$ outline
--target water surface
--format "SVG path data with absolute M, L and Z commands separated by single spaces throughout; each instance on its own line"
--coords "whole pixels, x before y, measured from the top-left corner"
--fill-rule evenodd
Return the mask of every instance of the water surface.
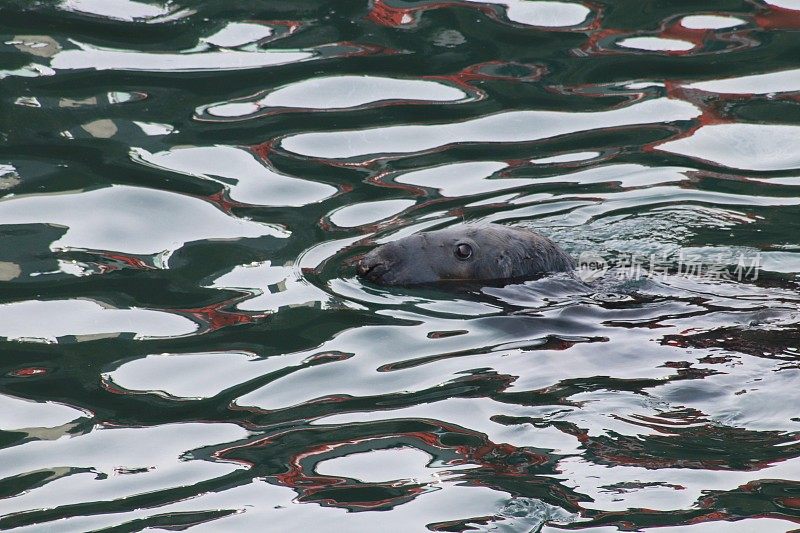
M 385 531 L 784 531 L 800 527 L 800 350 L 800 4 L 796 0 L 692 2 L 488 0 L 252 1 L 10 0 L 0 6 L 0 526 L 25 531 L 252 530 Z M 356 279 L 352 261 L 376 244 L 461 222 L 510 224 L 538 229 L 583 261 L 579 272 L 503 286 L 383 288 Z

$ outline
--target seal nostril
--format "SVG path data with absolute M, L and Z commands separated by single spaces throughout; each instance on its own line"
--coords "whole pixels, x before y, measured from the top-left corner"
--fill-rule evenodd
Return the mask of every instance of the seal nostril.
M 358 263 L 356 267 L 357 273 L 362 277 L 368 277 L 372 273 L 378 273 L 378 268 L 384 265 L 383 261 L 379 261 L 372 258 L 365 257 L 361 259 Z
M 356 268 L 357 272 L 360 276 L 364 276 L 376 265 L 369 265 L 363 260 L 362 260 L 357 263 Z

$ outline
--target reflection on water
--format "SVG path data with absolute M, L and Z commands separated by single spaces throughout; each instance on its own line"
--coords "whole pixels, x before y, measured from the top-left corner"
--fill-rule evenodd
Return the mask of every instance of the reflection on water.
M 129 0 L 63 0 L 58 7 L 62 9 L 88 15 L 92 15 L 108 19 L 130 22 L 137 21 L 158 22 L 165 21 L 167 15 L 172 15 L 169 19 L 174 19 L 194 13 L 187 9 L 179 10 L 169 5 L 156 5 Z
M 690 104 L 673 100 L 658 99 L 614 110 L 592 113 L 580 113 L 541 111 L 519 111 L 497 114 L 457 123 L 419 126 L 400 126 L 320 133 L 306 133 L 288 137 L 282 141 L 281 146 L 290 152 L 308 157 L 338 159 L 361 157 L 368 155 L 423 152 L 455 143 L 510 143 L 540 140 L 585 131 L 627 126 L 689 120 L 698 116 L 698 110 Z
M 135 161 L 170 172 L 174 172 L 198 178 L 212 180 L 227 186 L 227 194 L 231 200 L 254 205 L 275 206 L 298 206 L 323 200 L 337 192 L 334 187 L 280 174 L 258 161 L 255 155 L 244 149 L 230 146 L 213 146 L 209 147 L 182 147 L 167 151 L 154 153 L 138 148 L 131 148 L 131 158 Z
M 267 235 L 280 238 L 287 238 L 289 231 L 275 225 L 230 217 L 211 203 L 186 195 L 149 188 L 115 185 L 110 187 L 88 191 L 71 191 L 58 194 L 40 194 L 22 195 L 0 201 L 0 221 L 4 224 L 50 224 L 63 228 L 64 236 L 51 244 L 51 248 L 76 248 L 119 251 L 135 254 L 154 254 L 179 249 L 184 243 L 205 239 L 229 239 Z
M 282 87 L 259 98 L 214 104 L 198 110 L 198 114 L 206 113 L 214 117 L 222 117 L 228 120 L 236 118 L 246 118 L 262 110 L 273 111 L 294 109 L 305 110 L 328 110 L 354 108 L 378 102 L 443 102 L 465 100 L 467 96 L 462 90 L 433 81 L 419 80 L 406 80 L 368 76 L 336 76 L 305 80 Z
M 724 29 L 734 27 L 739 25 L 746 24 L 746 20 L 731 16 L 707 15 L 691 15 L 681 19 L 681 25 L 689 29 Z
M 784 92 L 795 92 L 800 91 L 800 69 L 794 69 L 777 72 L 744 76 L 739 77 L 693 83 L 686 86 L 687 88 L 696 89 L 712 93 L 750 95 L 761 94 L 765 95 Z
M 700 128 L 689 137 L 679 139 L 658 145 L 659 149 L 683 155 L 707 160 L 721 166 L 735 169 L 763 171 L 780 170 L 790 170 L 800 168 L 800 126 L 751 124 L 737 123 L 704 126 Z
M 129 0 L 67 0 L 47 3 L 10 2 L 0 18 L 0 76 L 6 107 L 0 125 L 0 528 L 71 531 L 163 529 L 287 531 L 311 526 L 324 531 L 557 531 L 565 530 L 786 531 L 800 523 L 800 418 L 796 410 L 800 373 L 800 199 L 800 77 L 797 63 L 800 4 L 787 0 L 672 5 L 668 3 L 498 0 L 322 2 L 148 2 Z M 535 227 L 580 259 L 581 271 L 510 284 L 384 288 L 356 279 L 353 263 L 373 245 L 465 221 Z
M 677 39 L 672 39 L 656 37 L 631 37 L 619 41 L 617 45 L 625 48 L 629 48 L 652 51 L 687 51 L 695 48 L 693 43 Z

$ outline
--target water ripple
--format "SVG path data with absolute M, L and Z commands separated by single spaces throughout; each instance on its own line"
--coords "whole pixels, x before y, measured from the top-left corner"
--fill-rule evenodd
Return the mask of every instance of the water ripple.
M 381 103 L 385 105 L 389 103 L 396 105 L 415 103 L 465 102 L 471 100 L 462 89 L 431 80 L 408 80 L 370 76 L 330 76 L 332 77 L 309 79 L 281 87 L 271 92 L 243 99 L 211 104 L 197 109 L 196 114 L 203 120 L 231 121 L 248 119 L 266 114 L 287 111 L 326 110 L 336 110 L 366 107 Z
M 0 204 L 0 221 L 5 224 L 53 224 L 66 229 L 62 236 L 50 245 L 52 249 L 71 248 L 120 251 L 134 254 L 153 254 L 175 250 L 188 242 L 203 239 L 228 239 L 265 236 L 287 238 L 288 232 L 279 226 L 253 222 L 228 216 L 211 204 L 185 195 L 145 188 L 116 185 L 91 191 L 79 191 L 63 194 L 26 195 L 3 200 Z
M 419 152 L 445 146 L 452 143 L 506 143 L 539 140 L 589 130 L 646 124 L 690 120 L 699 116 L 699 110 L 689 103 L 663 99 L 658 99 L 615 110 L 592 113 L 575 113 L 536 111 L 524 111 L 508 112 L 458 123 L 423 126 L 399 126 L 349 131 L 299 134 L 282 139 L 281 147 L 291 152 L 311 157 L 334 159 L 344 159 L 377 155 Z
M 786 531 L 798 521 L 800 266 L 800 183 L 796 0 L 692 4 L 523 0 L 222 2 L 60 0 L 52 3 L 10 1 L 0 17 L 0 82 L 3 86 L 0 153 L 0 529 L 73 531 L 165 529 L 228 530 L 421 531 L 687 530 Z M 511 283 L 384 287 L 357 278 L 353 264 L 375 245 L 464 222 L 506 224 L 534 229 L 558 242 L 579 264 L 577 271 Z

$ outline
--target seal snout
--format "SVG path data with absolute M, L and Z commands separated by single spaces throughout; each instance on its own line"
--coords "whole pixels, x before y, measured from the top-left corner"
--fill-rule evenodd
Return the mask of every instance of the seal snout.
M 387 260 L 374 250 L 374 251 L 367 254 L 357 263 L 356 268 L 358 275 L 366 279 L 373 281 L 380 281 L 385 273 L 386 274 L 389 270 L 389 265 Z

